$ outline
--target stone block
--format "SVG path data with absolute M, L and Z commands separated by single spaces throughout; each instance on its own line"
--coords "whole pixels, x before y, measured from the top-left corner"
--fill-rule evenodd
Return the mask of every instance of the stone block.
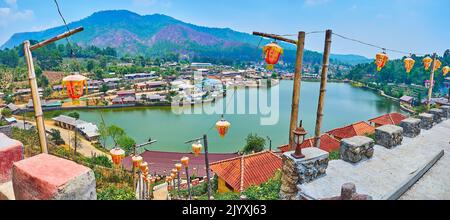
M 429 109 L 429 114 L 432 114 L 433 116 L 433 121 L 434 123 L 438 123 L 442 122 L 442 118 L 444 115 L 444 113 L 442 109 L 433 108 L 435 109 Z
M 413 138 L 418 136 L 421 132 L 420 124 L 421 120 L 416 118 L 409 118 L 402 120 L 400 123 L 400 127 L 404 128 L 403 129 L 403 135 L 406 137 Z
M 401 145 L 403 138 L 403 128 L 395 125 L 387 125 L 376 128 L 375 133 L 376 144 L 383 146 L 389 149 L 390 149 L 396 146 Z
M 374 149 L 373 148 L 375 144 L 374 140 L 368 137 L 362 136 L 357 136 L 350 138 L 341 140 L 340 155 L 342 160 L 353 163 L 357 163 L 366 158 L 370 158 L 372 157 L 374 153 Z
M 443 109 L 443 114 L 445 118 L 450 119 L 450 106 L 441 106 L 442 111 Z
M 421 121 L 420 124 L 421 129 L 429 130 L 430 129 L 433 127 L 433 117 L 435 117 L 431 114 L 426 113 L 422 113 L 418 115 Z
M 94 173 L 91 169 L 71 161 L 47 154 L 42 154 L 14 163 L 12 179 L 15 198 L 18 200 L 96 200 L 96 185 Z
M 306 148 L 301 150 L 305 157 L 301 159 L 296 159 L 290 155 L 294 152 L 293 151 L 284 153 L 282 156 L 283 165 L 282 170 L 282 183 L 281 187 L 280 194 L 281 199 L 286 200 L 293 200 L 298 199 L 298 190 L 297 185 L 307 183 L 313 181 L 318 178 L 326 174 L 326 170 L 328 166 L 329 158 L 329 153 L 318 148 Z
M 0 133 L 0 184 L 10 181 L 11 181 L 11 176 L 13 165 L 13 163 L 19 161 L 23 159 L 23 144 L 20 142 L 16 140 L 11 139 L 7 136 L 2 133 Z

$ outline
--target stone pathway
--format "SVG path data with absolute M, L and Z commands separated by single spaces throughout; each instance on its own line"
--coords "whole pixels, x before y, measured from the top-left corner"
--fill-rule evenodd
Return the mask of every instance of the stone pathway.
M 443 134 L 445 143 L 441 146 L 444 148 L 445 154 L 425 175 L 402 196 L 399 200 L 446 200 L 450 199 L 450 120 L 448 120 L 434 127 L 435 132 Z
M 415 138 L 404 138 L 402 145 L 390 150 L 378 145 L 374 147 L 375 151 L 372 159 L 355 164 L 348 163 L 341 160 L 330 161 L 327 171 L 327 175 L 312 182 L 300 186 L 303 192 L 314 198 L 327 198 L 340 195 L 340 190 L 342 185 L 348 182 L 352 182 L 356 185 L 358 193 L 371 195 L 374 199 L 384 199 L 400 187 L 423 167 L 439 154 L 443 149 L 445 152 L 444 157 L 421 179 L 405 194 L 403 195 L 402 199 L 450 199 L 450 157 L 450 146 L 449 142 L 450 136 L 450 120 L 446 120 L 429 130 L 422 130 L 421 135 Z

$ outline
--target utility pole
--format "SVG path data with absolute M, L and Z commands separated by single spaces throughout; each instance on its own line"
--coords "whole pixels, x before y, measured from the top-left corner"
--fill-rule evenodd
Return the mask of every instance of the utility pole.
M 269 136 L 265 137 L 268 139 L 269 143 L 269 151 L 272 151 L 272 141 Z
M 434 84 L 434 77 L 435 67 L 437 56 L 437 55 L 435 52 L 433 55 L 433 61 L 431 67 L 430 80 L 430 84 L 428 92 L 427 109 L 428 110 L 432 109 L 431 108 L 431 101 L 432 95 Z
M 257 32 L 253 32 L 253 35 L 255 35 L 274 39 L 293 44 L 297 46 L 296 58 L 294 78 L 293 91 L 293 95 L 291 111 L 291 115 L 289 131 L 289 147 L 292 151 L 294 148 L 294 136 L 292 131 L 296 129 L 297 125 L 298 118 L 299 104 L 300 99 L 301 83 L 303 63 L 303 59 L 306 33 L 303 31 L 298 32 L 298 39 L 297 41 L 290 39 L 285 38 L 281 36 L 273 34 L 269 34 Z
M 321 127 L 324 114 L 323 112 L 326 92 L 327 79 L 329 63 L 330 52 L 331 48 L 332 36 L 332 30 L 327 30 L 326 33 L 325 42 L 325 46 L 323 56 L 323 62 L 321 75 L 320 92 L 318 104 L 316 121 L 315 130 L 315 138 L 314 145 L 316 148 L 320 148 Z
M 23 43 L 24 47 L 24 54 L 27 64 L 28 74 L 28 78 L 31 89 L 34 110 L 35 112 L 36 124 L 38 132 L 41 150 L 42 153 L 48 153 L 47 142 L 45 132 L 45 127 L 42 108 L 40 99 L 39 95 L 33 59 L 31 51 L 45 46 L 49 44 L 59 40 L 70 36 L 76 33 L 83 31 L 84 30 L 83 26 L 78 28 L 74 29 L 44 41 L 38 43 L 34 45 L 30 45 L 30 43 L 28 40 Z
M 202 140 L 203 140 L 204 148 L 205 159 L 205 163 L 207 182 L 207 186 L 208 200 L 210 200 L 211 196 L 211 187 L 210 178 L 210 174 L 209 170 L 210 170 L 209 166 L 208 149 L 208 143 L 207 136 L 205 133 L 201 138 L 193 139 L 195 140 L 190 140 L 185 142 L 186 144 L 196 142 Z M 188 171 L 186 167 L 186 169 L 186 174 Z M 187 177 L 189 178 L 189 176 Z M 189 179 L 187 180 L 189 181 Z

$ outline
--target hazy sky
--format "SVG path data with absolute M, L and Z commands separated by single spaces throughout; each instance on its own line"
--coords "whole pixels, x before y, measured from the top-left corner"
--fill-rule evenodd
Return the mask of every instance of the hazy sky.
M 404 50 L 419 53 L 429 53 L 435 51 L 442 54 L 445 49 L 450 48 L 450 26 L 448 14 L 450 7 L 450 0 L 295 0 L 59 0 L 62 11 L 68 22 L 78 20 L 88 16 L 96 11 L 114 9 L 126 9 L 142 14 L 148 14 L 159 13 L 168 15 L 186 22 L 209 27 L 228 27 L 238 31 L 251 33 L 252 31 L 269 32 L 279 34 L 291 34 L 303 30 L 307 32 L 331 28 L 334 32 L 392 49 Z M 0 44 L 4 43 L 13 33 L 42 30 L 62 24 L 55 7 L 53 0 L 0 0 Z M 358 54 L 371 57 L 378 51 L 377 49 L 342 40 L 335 37 L 332 46 L 332 52 L 342 54 Z M 323 34 L 316 34 L 307 36 L 306 48 L 311 50 L 322 51 L 324 38 Z M 396 58 L 402 54 L 392 54 Z

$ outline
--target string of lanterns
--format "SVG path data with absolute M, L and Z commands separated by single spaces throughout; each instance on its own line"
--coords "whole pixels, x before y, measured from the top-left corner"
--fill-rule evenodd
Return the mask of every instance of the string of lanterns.
M 379 72 L 384 68 L 387 63 L 389 59 L 388 55 L 383 51 L 382 53 L 377 53 L 375 59 L 375 63 L 377 67 L 377 71 Z M 404 67 L 406 71 L 406 73 L 410 73 L 414 66 L 416 61 L 409 56 L 410 57 L 405 58 L 403 62 L 404 62 Z M 433 59 L 428 56 L 422 60 L 422 62 L 425 70 L 429 70 L 433 62 Z M 439 59 L 435 59 L 433 70 L 433 71 L 437 71 L 441 68 L 442 64 L 442 63 Z M 445 66 L 442 71 L 444 76 L 446 76 L 450 70 L 450 66 Z

